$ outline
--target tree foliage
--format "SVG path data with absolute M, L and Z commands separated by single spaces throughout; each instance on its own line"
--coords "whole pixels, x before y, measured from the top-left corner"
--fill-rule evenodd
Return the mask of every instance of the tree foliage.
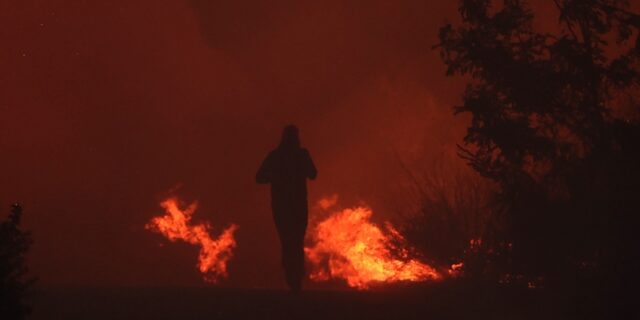
M 22 209 L 20 205 L 14 204 L 7 220 L 0 222 L 0 314 L 3 319 L 24 319 L 29 311 L 29 307 L 25 301 L 25 297 L 29 288 L 33 281 L 28 275 L 28 270 L 26 264 L 25 256 L 31 244 L 31 237 L 29 233 L 21 230 L 20 225 L 22 214 Z
M 632 236 L 637 227 L 635 216 L 640 208 L 636 199 L 640 184 L 638 145 L 640 134 L 638 105 L 622 105 L 626 95 L 637 96 L 640 83 L 640 16 L 630 10 L 628 0 L 554 0 L 555 16 L 536 16 L 536 11 L 524 0 L 461 0 L 459 8 L 462 23 L 444 25 L 440 30 L 438 47 L 450 75 L 463 75 L 472 79 L 463 95 L 463 104 L 454 110 L 458 113 L 468 113 L 473 117 L 459 154 L 480 174 L 497 182 L 500 187 L 499 202 L 509 221 L 509 236 L 514 242 L 514 266 L 522 272 L 540 275 L 566 274 L 561 270 L 616 270 L 626 274 L 638 267 L 637 242 Z M 536 30 L 539 24 L 546 25 L 551 32 Z M 618 112 L 626 107 L 631 113 Z

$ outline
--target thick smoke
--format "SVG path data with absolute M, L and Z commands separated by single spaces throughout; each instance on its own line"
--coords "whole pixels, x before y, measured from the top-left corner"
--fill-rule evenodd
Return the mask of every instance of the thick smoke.
M 25 203 L 25 221 L 36 237 L 32 258 L 33 269 L 45 283 L 110 284 L 199 284 L 198 271 L 178 275 L 173 270 L 192 270 L 193 253 L 177 247 L 154 253 L 157 239 L 141 228 L 155 212 L 162 193 L 178 183 L 184 183 L 181 192 L 189 201 L 198 200 L 205 215 L 202 219 L 242 225 L 228 285 L 271 286 L 280 283 L 278 244 L 270 215 L 267 189 L 255 185 L 252 178 L 265 153 L 276 145 L 282 126 L 293 122 L 301 128 L 302 143 L 311 151 L 319 170 L 319 180 L 310 185 L 310 202 L 315 202 L 323 195 L 338 193 L 349 203 L 364 199 L 374 207 L 385 205 L 401 188 L 405 173 L 398 165 L 398 158 L 419 171 L 435 160 L 450 157 L 464 130 L 464 119 L 454 119 L 450 107 L 456 103 L 462 86 L 446 77 L 437 52 L 430 49 L 437 42 L 437 29 L 447 16 L 455 16 L 455 3 L 440 1 L 257 1 L 249 6 L 246 1 L 168 1 L 139 0 L 115 3 L 39 0 L 22 2 L 0 10 L 0 41 L 12 44 L 0 54 L 0 94 L 2 98 L 0 124 L 0 206 L 18 199 Z M 181 266 L 168 269 L 167 256 Z

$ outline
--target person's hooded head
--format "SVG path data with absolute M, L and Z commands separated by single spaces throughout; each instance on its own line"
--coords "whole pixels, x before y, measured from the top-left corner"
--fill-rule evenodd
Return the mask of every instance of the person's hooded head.
M 294 125 L 289 125 L 284 128 L 282 135 L 282 138 L 279 147 L 285 149 L 293 149 L 300 148 L 299 129 Z

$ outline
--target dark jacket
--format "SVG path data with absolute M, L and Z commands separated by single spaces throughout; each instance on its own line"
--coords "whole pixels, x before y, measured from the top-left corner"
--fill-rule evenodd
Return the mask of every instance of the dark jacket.
M 307 199 L 307 192 L 306 179 L 315 179 L 317 175 L 317 171 L 308 151 L 306 149 L 297 147 L 279 147 L 269 153 L 262 163 L 256 175 L 256 182 L 263 184 L 271 184 L 271 189 L 272 207 L 274 211 L 291 209 L 295 210 L 303 206 L 306 213 Z

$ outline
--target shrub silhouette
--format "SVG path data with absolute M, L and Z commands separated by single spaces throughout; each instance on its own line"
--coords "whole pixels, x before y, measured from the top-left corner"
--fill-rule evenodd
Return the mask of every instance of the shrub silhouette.
M 18 204 L 14 204 L 7 220 L 0 222 L 0 314 L 2 319 L 23 319 L 29 314 L 30 309 L 25 300 L 27 292 L 34 280 L 27 275 L 28 270 L 26 265 L 25 256 L 32 242 L 30 234 L 20 229 L 20 224 L 22 216 L 22 207 Z
M 496 200 L 508 219 L 509 229 L 505 236 L 513 241 L 513 272 L 545 277 L 548 284 L 572 287 L 579 283 L 594 285 L 599 293 L 621 303 L 633 302 L 621 293 L 637 284 L 640 262 L 638 241 L 633 238 L 639 227 L 638 223 L 640 179 L 638 143 L 640 138 L 640 111 L 636 102 L 640 83 L 640 15 L 630 11 L 629 0 L 554 0 L 559 26 L 545 33 L 535 29 L 535 12 L 523 1 L 461 0 L 459 8 L 462 21 L 459 25 L 446 24 L 440 30 L 439 50 L 450 75 L 464 75 L 472 79 L 463 96 L 463 104 L 455 109 L 457 113 L 468 113 L 473 117 L 459 154 L 478 172 L 500 185 Z

